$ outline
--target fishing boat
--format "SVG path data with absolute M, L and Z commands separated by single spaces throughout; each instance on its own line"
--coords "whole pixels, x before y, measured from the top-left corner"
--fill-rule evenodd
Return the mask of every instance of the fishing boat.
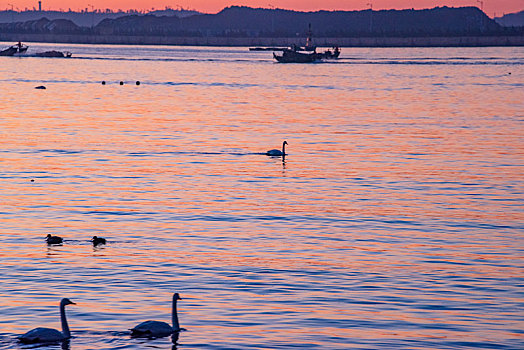
M 310 63 L 323 60 L 324 59 L 337 59 L 340 54 L 340 49 L 337 45 L 333 47 L 333 51 L 327 50 L 321 53 L 317 52 L 317 47 L 313 44 L 312 37 L 311 24 L 309 24 L 309 29 L 307 33 L 306 46 L 301 47 L 294 45 L 289 48 L 274 48 L 273 57 L 280 63 Z M 274 51 L 282 51 L 282 55 L 277 55 Z
M 17 43 L 8 48 L 4 50 L 0 51 L 0 56 L 13 56 L 16 54 L 18 55 L 23 54 L 28 50 L 28 46 L 23 44 L 20 42 Z
M 324 59 L 337 59 L 340 54 L 340 50 L 338 46 L 334 47 L 333 51 L 327 50 L 321 53 L 317 53 L 316 49 L 312 52 L 305 47 L 303 48 L 294 46 L 290 48 L 280 49 L 277 51 L 282 51 L 282 55 L 278 55 L 273 52 L 273 57 L 280 63 L 310 63 L 323 60 Z

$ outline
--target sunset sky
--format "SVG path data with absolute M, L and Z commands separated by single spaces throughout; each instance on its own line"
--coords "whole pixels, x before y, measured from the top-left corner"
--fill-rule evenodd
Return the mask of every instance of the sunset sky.
M 467 6 L 481 6 L 480 0 L 170 0 L 151 0 L 147 1 L 133 0 L 42 0 L 42 6 L 44 10 L 72 9 L 76 10 L 94 7 L 100 9 L 135 9 L 150 10 L 151 8 L 160 9 L 170 6 L 174 8 L 180 6 L 208 13 L 215 13 L 228 6 L 235 5 L 243 5 L 253 7 L 261 7 L 268 8 L 272 6 L 279 8 L 303 11 L 330 10 L 358 10 L 369 8 L 369 3 L 373 3 L 373 9 L 379 10 L 381 9 L 430 8 L 438 6 L 452 6 L 456 7 Z M 524 9 L 524 0 L 483 0 L 484 11 L 491 17 L 495 14 L 499 16 L 505 13 L 517 12 Z M 29 8 L 38 7 L 38 0 L 10 0 L 8 5 L 7 1 L 0 5 L 4 9 L 9 9 L 13 5 L 15 10 Z

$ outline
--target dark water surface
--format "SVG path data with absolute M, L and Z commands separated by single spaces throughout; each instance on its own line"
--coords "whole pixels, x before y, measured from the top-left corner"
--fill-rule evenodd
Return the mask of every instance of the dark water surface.
M 35 348 L 18 344 L 15 337 L 37 326 L 60 328 L 58 304 L 63 296 L 77 302 L 66 309 L 73 337 L 63 348 L 91 349 L 524 349 L 523 194 L 524 48 L 344 49 L 340 61 L 311 65 L 274 64 L 269 52 L 248 52 L 246 48 L 208 48 L 30 44 L 30 52 L 60 49 L 73 51 L 73 59 L 0 57 L 0 349 Z M 148 319 L 170 322 L 171 293 L 180 292 L 179 315 L 184 331 L 175 346 L 169 338 L 150 340 L 130 339 L 128 329 Z M 284 139 L 289 143 L 286 162 L 260 153 L 279 147 Z M 66 238 L 63 246 L 46 247 L 44 239 L 49 232 Z M 88 240 L 95 235 L 107 238 L 108 245 L 94 249 Z M 60 349 L 62 345 L 48 345 L 42 349 Z

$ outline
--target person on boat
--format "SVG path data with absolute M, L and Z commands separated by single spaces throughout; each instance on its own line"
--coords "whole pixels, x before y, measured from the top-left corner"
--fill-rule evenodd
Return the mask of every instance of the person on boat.
M 20 51 L 21 48 L 22 50 L 22 44 L 20 40 L 16 45 Z

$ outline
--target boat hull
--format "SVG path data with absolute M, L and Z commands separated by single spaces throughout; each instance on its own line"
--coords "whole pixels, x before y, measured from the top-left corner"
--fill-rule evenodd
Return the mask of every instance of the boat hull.
M 279 56 L 273 53 L 274 58 L 280 63 L 313 63 L 321 58 L 315 53 L 303 53 L 295 51 L 289 50 L 284 50 L 282 55 Z
M 13 56 L 16 52 L 17 54 L 18 49 L 14 47 L 10 47 L 4 50 L 0 51 L 0 56 Z

